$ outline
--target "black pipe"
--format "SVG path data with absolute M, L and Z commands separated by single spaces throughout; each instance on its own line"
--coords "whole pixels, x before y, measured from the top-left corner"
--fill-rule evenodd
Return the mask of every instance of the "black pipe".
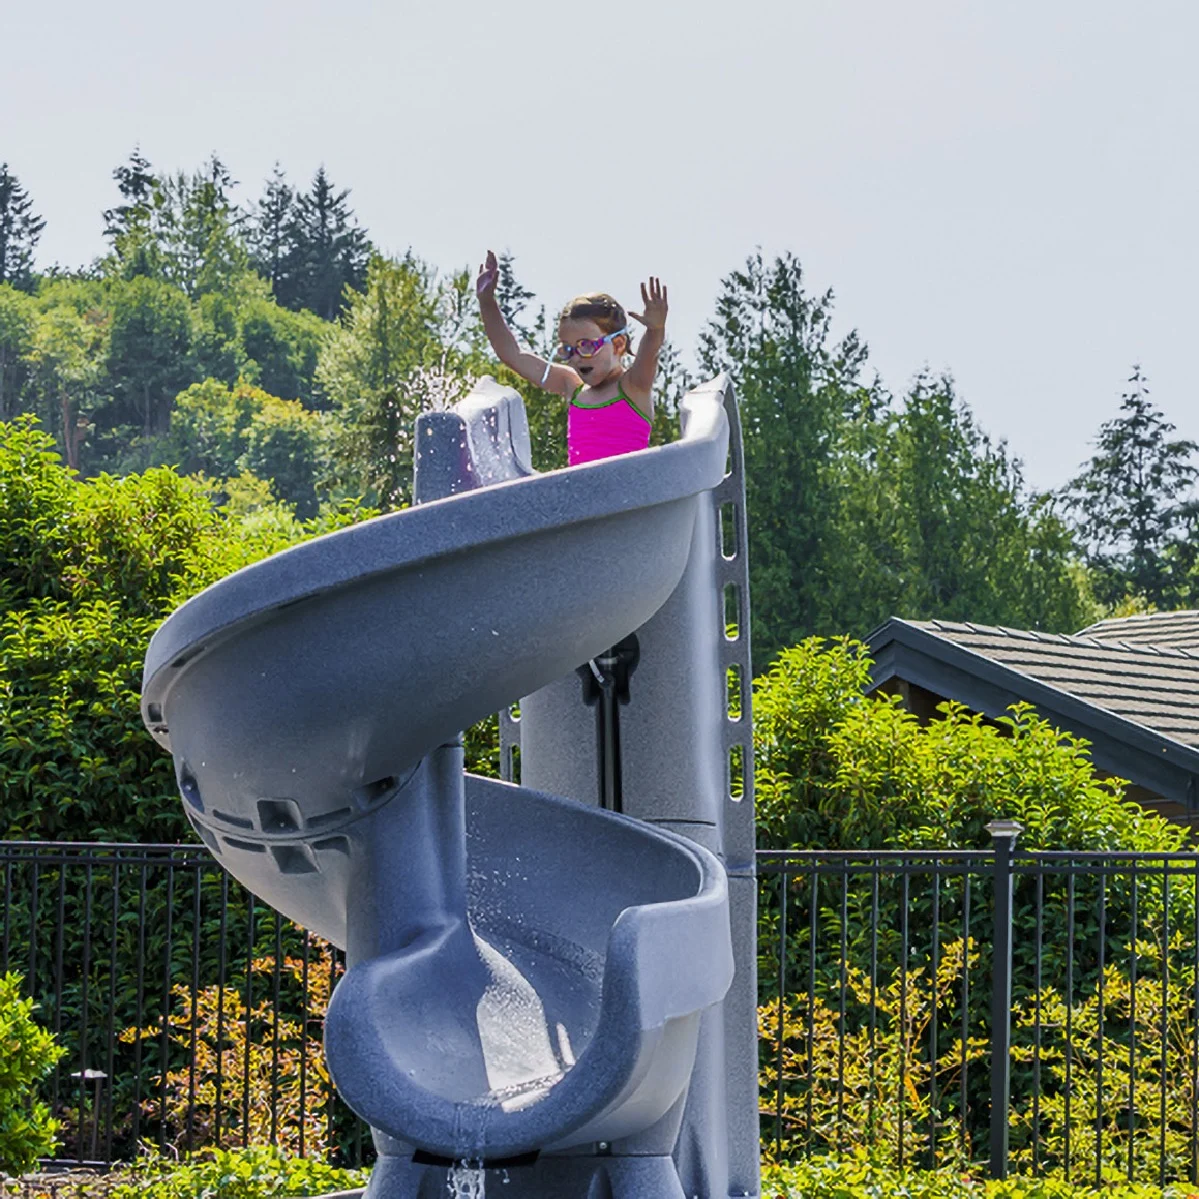
M 578 670 L 584 685 L 584 703 L 596 707 L 596 723 L 599 805 L 607 810 L 623 812 L 623 804 L 619 708 L 629 702 L 629 680 L 639 661 L 639 644 L 635 635 L 630 635 Z

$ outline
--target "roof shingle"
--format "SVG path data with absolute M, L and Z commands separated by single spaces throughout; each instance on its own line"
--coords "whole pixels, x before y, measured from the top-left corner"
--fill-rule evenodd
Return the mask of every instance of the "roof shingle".
M 1192 747 L 1199 747 L 1199 635 L 1193 651 L 1178 645 L 1151 645 L 1122 638 L 1110 641 L 1096 636 L 1097 625 L 1079 635 L 1040 634 L 989 626 L 943 621 L 906 622 L 980 654 L 1012 670 Z M 1108 626 L 1125 622 L 1099 622 Z M 1199 628 L 1199 612 L 1193 614 Z
M 1102 620 L 1081 631 L 1079 636 L 1086 636 L 1101 640 L 1188 650 L 1199 653 L 1199 611 L 1162 612 Z

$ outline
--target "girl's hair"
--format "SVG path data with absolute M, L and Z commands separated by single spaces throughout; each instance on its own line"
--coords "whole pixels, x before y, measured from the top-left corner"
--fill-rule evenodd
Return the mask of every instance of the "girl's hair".
M 626 343 L 625 353 L 633 353 L 632 335 L 628 330 L 628 317 L 623 307 L 611 296 L 606 293 L 593 292 L 578 296 L 567 303 L 559 314 L 558 320 L 587 320 L 596 324 L 605 335 L 625 331 Z

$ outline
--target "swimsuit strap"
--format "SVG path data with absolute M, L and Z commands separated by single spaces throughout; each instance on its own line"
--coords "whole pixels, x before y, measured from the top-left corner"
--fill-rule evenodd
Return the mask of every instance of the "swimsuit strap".
M 618 387 L 616 395 L 610 400 L 598 405 L 580 405 L 574 403 L 587 385 L 582 383 L 571 395 L 569 402 L 584 410 L 599 410 L 609 407 L 622 400 L 628 404 L 638 416 L 647 421 L 652 422 L 630 398 L 624 393 L 622 382 L 618 380 Z

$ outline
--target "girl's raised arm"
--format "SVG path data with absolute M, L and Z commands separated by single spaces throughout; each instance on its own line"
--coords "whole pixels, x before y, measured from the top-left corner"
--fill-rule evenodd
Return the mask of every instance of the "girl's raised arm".
M 630 312 L 629 316 L 645 327 L 633 363 L 625 373 L 624 382 L 626 394 L 651 420 L 653 413 L 653 385 L 658 366 L 658 356 L 665 339 L 665 327 L 668 310 L 668 297 L 666 288 L 657 277 L 651 277 L 648 282 L 641 285 L 643 308 L 641 313 Z
M 582 385 L 582 381 L 573 369 L 561 364 L 552 363 L 537 355 L 521 349 L 506 321 L 496 299 L 495 291 L 499 273 L 498 261 L 494 252 L 489 250 L 484 264 L 480 267 L 476 287 L 484 329 L 495 353 L 503 363 L 527 381 L 549 392 L 568 396 Z

